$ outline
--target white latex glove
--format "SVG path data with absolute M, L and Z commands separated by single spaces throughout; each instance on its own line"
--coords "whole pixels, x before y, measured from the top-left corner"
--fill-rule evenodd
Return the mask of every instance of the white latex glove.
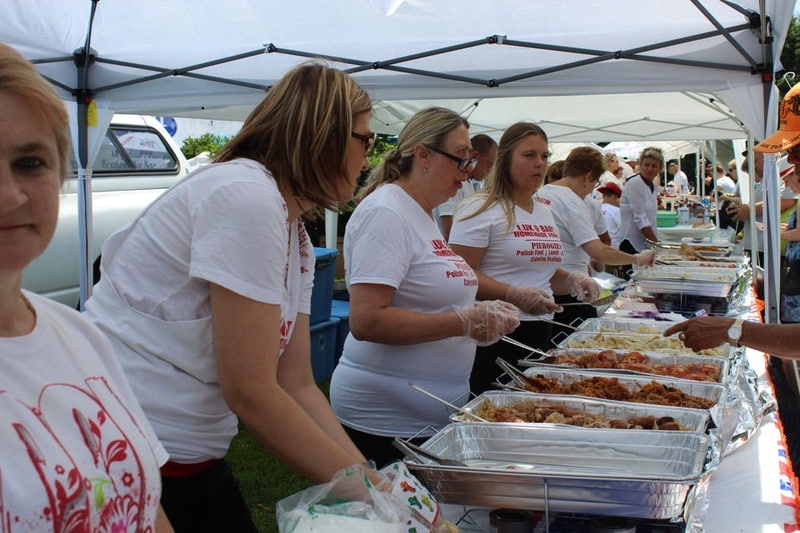
M 509 286 L 506 295 L 505 300 L 513 304 L 523 312 L 533 315 L 541 315 L 556 312 L 561 312 L 563 309 L 560 305 L 556 304 L 548 294 L 542 290 L 534 287 L 529 287 Z
M 462 323 L 463 335 L 472 338 L 480 346 L 487 346 L 495 343 L 503 336 L 515 330 L 520 322 L 518 308 L 510 303 L 498 300 L 477 302 L 474 306 L 462 308 L 455 311 Z
M 588 276 L 577 272 L 569 272 L 566 282 L 571 295 L 583 302 L 591 302 L 598 299 L 601 290 L 599 284 L 595 280 Z
M 635 266 L 653 266 L 655 261 L 656 255 L 655 250 L 647 250 L 642 252 L 641 252 L 634 255 L 635 261 Z

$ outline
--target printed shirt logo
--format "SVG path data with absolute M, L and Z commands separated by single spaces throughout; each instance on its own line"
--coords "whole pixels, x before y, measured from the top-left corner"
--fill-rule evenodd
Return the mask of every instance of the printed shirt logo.
M 434 255 L 447 258 L 452 264 L 451 268 L 445 271 L 445 275 L 447 279 L 463 278 L 463 282 L 464 286 L 477 286 L 478 279 L 474 271 L 466 261 L 452 251 L 448 243 L 443 239 L 431 239 L 432 252 Z

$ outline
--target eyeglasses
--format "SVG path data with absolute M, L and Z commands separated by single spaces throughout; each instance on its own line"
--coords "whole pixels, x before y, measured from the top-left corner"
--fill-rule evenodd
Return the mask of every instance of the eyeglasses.
M 425 144 L 427 148 L 454 161 L 458 164 L 458 169 L 464 172 L 468 172 L 472 171 L 475 167 L 477 163 L 477 158 L 461 158 L 438 149 L 432 146 Z
M 362 144 L 364 148 L 366 155 L 369 155 L 374 147 L 376 141 L 377 135 L 374 131 L 368 135 L 364 135 L 353 131 L 351 131 L 351 136 L 359 140 Z

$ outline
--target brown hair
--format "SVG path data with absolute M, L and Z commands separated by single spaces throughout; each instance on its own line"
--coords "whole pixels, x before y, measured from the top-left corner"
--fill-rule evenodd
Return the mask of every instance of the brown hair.
M 544 183 L 547 184 L 552 183 L 561 179 L 564 175 L 564 170 L 565 160 L 561 159 L 554 162 L 549 165 L 546 173 Z
M 510 172 L 513 152 L 514 148 L 524 139 L 529 136 L 540 136 L 547 142 L 547 136 L 543 129 L 534 123 L 526 122 L 517 122 L 506 129 L 501 138 L 498 147 L 498 155 L 493 171 L 487 176 L 484 188 L 474 195 L 484 196 L 484 201 L 475 212 L 471 213 L 462 219 L 468 219 L 478 215 L 497 203 L 502 203 L 505 212 L 507 223 L 507 230 L 511 231 L 516 223 L 514 211 L 513 188 Z
M 372 103 L 365 91 L 343 71 L 315 62 L 300 65 L 291 70 L 272 87 L 264 98 L 249 115 L 239 133 L 217 153 L 213 162 L 223 162 L 242 157 L 258 161 L 272 173 L 282 193 L 311 201 L 327 208 L 337 209 L 337 183 L 347 178 L 347 152 L 355 116 L 372 110 Z
M 590 171 L 593 179 L 599 179 L 600 175 L 607 169 L 606 159 L 600 151 L 588 146 L 579 146 L 570 151 L 564 163 L 563 176 L 570 177 L 580 176 Z
M 58 170 L 62 183 L 66 179 L 68 172 L 70 142 L 69 131 L 69 117 L 63 102 L 54 89 L 38 72 L 32 64 L 13 48 L 0 42 L 0 91 L 7 91 L 27 100 L 37 109 L 41 112 L 43 118 L 49 125 L 55 138 L 58 157 Z

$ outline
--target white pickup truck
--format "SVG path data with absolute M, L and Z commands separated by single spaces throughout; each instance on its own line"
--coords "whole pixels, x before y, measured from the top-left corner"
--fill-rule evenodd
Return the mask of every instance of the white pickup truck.
M 134 219 L 141 211 L 167 189 L 188 174 L 190 166 L 178 147 L 160 123 L 153 117 L 134 115 L 115 115 L 96 159 L 92 176 L 92 228 L 91 259 L 93 263 L 99 256 L 102 243 L 111 234 Z M 73 177 L 65 182 L 60 199 L 59 221 L 53 240 L 43 254 L 30 264 L 23 273 L 23 287 L 76 308 L 79 301 L 79 267 L 77 179 Z

